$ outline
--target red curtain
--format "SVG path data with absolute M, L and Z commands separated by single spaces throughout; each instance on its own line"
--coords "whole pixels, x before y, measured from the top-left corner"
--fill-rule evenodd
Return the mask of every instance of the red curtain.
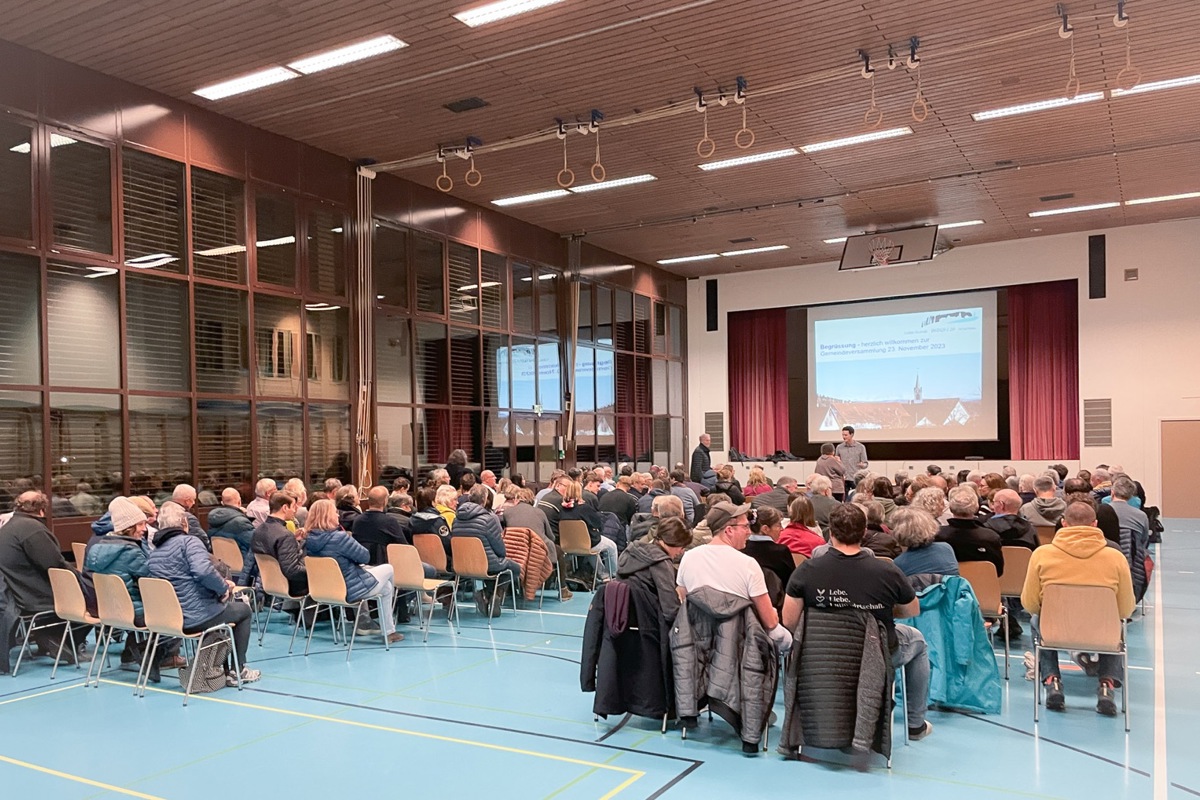
M 731 313 L 728 317 L 728 351 L 730 430 L 730 446 L 750 455 L 768 455 L 778 450 L 790 450 L 787 356 L 786 308 Z
M 1012 287 L 1008 288 L 1009 346 L 1009 385 L 1011 458 L 1015 460 L 1078 459 L 1080 454 L 1079 422 L 1078 289 L 1075 280 Z

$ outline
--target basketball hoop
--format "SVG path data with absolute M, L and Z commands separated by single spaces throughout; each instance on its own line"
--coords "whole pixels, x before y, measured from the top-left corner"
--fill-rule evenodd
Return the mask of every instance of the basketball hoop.
M 895 243 L 889 238 L 885 236 L 876 236 L 869 240 L 868 244 L 868 248 L 871 254 L 871 262 L 876 266 L 886 266 L 895 247 Z

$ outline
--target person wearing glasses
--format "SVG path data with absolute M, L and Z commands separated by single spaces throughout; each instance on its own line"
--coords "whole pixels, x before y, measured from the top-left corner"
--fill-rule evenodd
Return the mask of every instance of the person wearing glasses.
M 791 634 L 782 626 L 767 590 L 762 569 L 756 560 L 742 552 L 751 533 L 751 516 L 754 512 L 747 503 L 736 507 L 733 503 L 719 502 L 710 509 L 704 519 L 713 537 L 709 543 L 686 551 L 681 559 L 676 581 L 681 603 L 690 592 L 706 587 L 750 601 L 763 628 L 780 651 L 785 653 L 791 646 Z

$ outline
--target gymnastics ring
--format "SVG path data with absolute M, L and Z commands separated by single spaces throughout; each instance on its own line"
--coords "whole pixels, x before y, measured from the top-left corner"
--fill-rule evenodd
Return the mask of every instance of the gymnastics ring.
M 876 106 L 872 106 L 864 113 L 864 123 L 869 127 L 874 129 L 879 127 L 883 120 L 883 113 L 882 109 Z
M 715 153 L 716 147 L 715 141 L 706 136 L 698 142 L 696 149 L 697 154 L 702 158 L 709 158 Z
M 454 183 L 453 179 L 449 176 L 445 174 L 441 174 L 436 180 L 436 187 L 444 193 L 449 192 L 453 189 Z
M 565 189 L 573 185 L 575 178 L 574 172 L 568 168 L 564 168 L 557 174 L 557 182 L 559 186 Z
M 922 122 L 927 119 L 929 112 L 929 107 L 928 103 L 920 93 L 914 100 L 912 105 L 911 112 L 914 121 L 918 122 Z
M 1140 83 L 1142 75 L 1140 71 L 1130 66 L 1127 66 L 1119 72 L 1116 79 L 1116 84 L 1118 88 L 1124 91 L 1128 91 L 1136 87 Z M 1125 84 L 1124 76 L 1130 76 L 1134 79 L 1127 87 Z
M 1081 86 L 1079 79 L 1073 75 L 1067 82 L 1066 91 L 1066 96 L 1068 100 L 1074 100 L 1079 94 Z
M 591 176 L 595 182 L 603 182 L 606 178 L 606 170 L 600 162 L 595 162 L 591 167 Z
M 735 135 L 735 145 L 740 149 L 747 149 L 753 146 L 756 137 L 753 131 L 748 128 L 741 128 Z M 748 140 L 743 143 L 743 134 L 748 134 Z
M 480 171 L 473 167 L 471 167 L 466 173 L 464 177 L 465 184 L 471 187 L 476 187 L 481 184 L 483 177 Z

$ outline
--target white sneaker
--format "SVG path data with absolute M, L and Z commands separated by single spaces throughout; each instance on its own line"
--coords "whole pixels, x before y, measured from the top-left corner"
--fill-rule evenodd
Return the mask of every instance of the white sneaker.
M 261 677 L 261 671 L 252 669 L 248 667 L 243 667 L 241 673 L 241 684 L 257 682 Z M 237 687 L 238 683 L 237 677 L 231 672 L 226 672 L 226 685 L 229 687 Z

